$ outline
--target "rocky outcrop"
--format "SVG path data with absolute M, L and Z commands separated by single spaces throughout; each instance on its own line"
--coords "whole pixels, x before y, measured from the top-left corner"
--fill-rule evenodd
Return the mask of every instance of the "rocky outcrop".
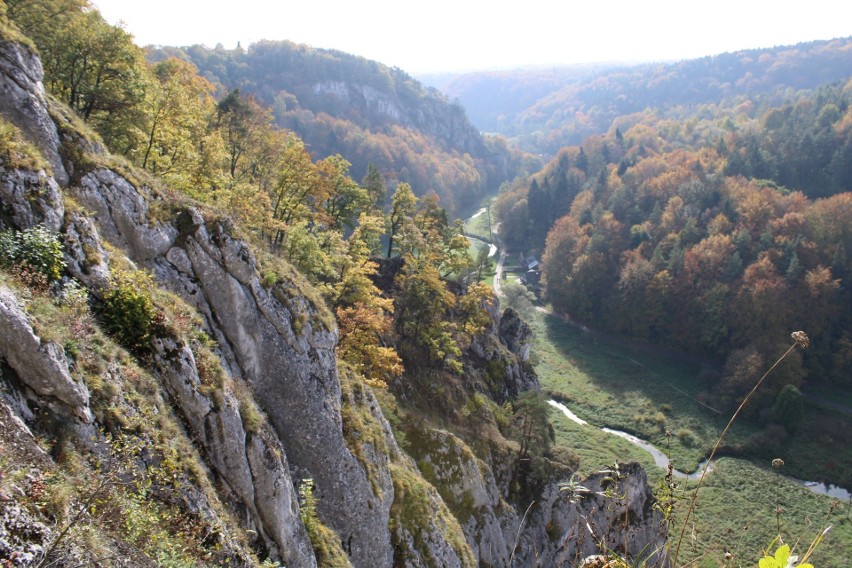
M 557 484 L 548 485 L 533 505 L 519 535 L 512 566 L 519 568 L 529 566 L 577 566 L 584 558 L 600 552 L 602 543 L 611 551 L 626 557 L 651 559 L 650 565 L 656 565 L 654 560 L 661 551 L 666 537 L 661 515 L 653 509 L 654 498 L 644 471 L 638 463 L 620 464 L 618 472 L 599 473 L 575 485 L 575 492 L 565 491 Z
M 375 496 L 364 468 L 345 446 L 340 415 L 340 388 L 334 354 L 337 333 L 322 323 L 319 312 L 287 282 L 269 290 L 260 284 L 256 259 L 244 242 L 231 238 L 226 222 L 207 223 L 199 212 L 189 208 L 179 215 L 175 224 L 149 222 L 149 204 L 153 197 L 111 170 L 99 169 L 84 176 L 72 190 L 82 206 L 94 212 L 94 221 L 109 241 L 128 252 L 130 259 L 150 269 L 165 286 L 181 295 L 205 317 L 211 334 L 219 345 L 225 365 L 235 380 L 246 381 L 255 392 L 265 393 L 258 401 L 265 411 L 281 445 L 283 460 L 272 470 L 255 469 L 273 454 L 277 443 L 272 437 L 246 436 L 232 400 L 215 408 L 211 401 L 198 394 L 197 373 L 186 348 L 161 343 L 158 348 L 159 371 L 218 472 L 261 524 L 261 533 L 276 542 L 278 550 L 297 553 L 287 565 L 310 566 L 313 559 L 297 551 L 304 545 L 304 530 L 298 518 L 292 480 L 288 470 L 292 468 L 298 478 L 313 478 L 319 500 L 318 512 L 338 533 L 357 567 L 384 558 L 389 562 L 392 555 L 387 516 L 394 493 L 389 475 L 381 482 L 383 499 Z M 73 247 L 69 255 L 78 277 L 95 287 L 98 264 L 88 263 L 80 247 Z M 92 229 L 78 219 L 68 225 L 74 236 L 69 242 L 83 242 Z M 274 500 L 258 500 L 258 493 L 276 494 L 278 485 L 286 490 Z M 256 486 L 262 477 L 273 486 Z
M 540 390 L 538 380 L 528 361 L 532 332 L 527 324 L 523 322 L 513 309 L 507 308 L 501 316 L 497 316 L 498 307 L 496 303 L 491 309 L 493 324 L 488 331 L 473 338 L 468 359 L 473 368 L 467 377 L 482 376 L 476 388 L 490 394 L 491 398 L 501 404 L 516 397 L 522 392 L 533 390 Z
M 56 127 L 49 115 L 46 97 L 42 81 L 44 73 L 41 62 L 32 50 L 23 44 L 0 37 L 0 113 L 22 130 L 51 166 L 54 179 L 62 186 L 68 185 L 69 178 L 63 165 L 59 151 L 60 141 Z
M 40 224 L 54 233 L 61 229 L 64 208 L 57 182 L 43 172 L 33 172 L 22 170 L 7 170 L 0 165 L 0 227 L 13 227 L 19 229 L 28 229 Z
M 415 454 L 421 471 L 430 482 L 439 489 L 442 497 L 458 519 L 479 566 L 508 566 L 511 552 L 511 543 L 507 539 L 508 526 L 515 517 L 513 508 L 505 502 L 490 467 L 476 456 L 462 439 L 444 430 L 432 430 L 427 432 L 417 441 Z
M 149 265 L 159 279 L 194 305 L 204 316 L 235 380 L 244 380 L 259 394 L 258 400 L 281 441 L 291 466 L 299 478 L 313 478 L 316 489 L 319 515 L 337 531 L 355 566 L 388 565 L 392 555 L 387 515 L 394 494 L 390 480 L 384 480 L 381 498 L 375 495 L 363 467 L 347 448 L 343 435 L 340 408 L 341 393 L 334 352 L 337 337 L 335 329 L 327 329 L 317 309 L 289 282 L 277 284 L 270 290 L 261 285 L 254 256 L 245 243 L 232 238 L 223 223 L 208 226 L 198 212 L 188 211 L 181 218 L 181 238 Z
M 300 96 L 299 100 L 306 102 L 315 100 L 329 99 L 334 101 L 333 107 L 346 108 L 346 115 L 352 116 L 371 117 L 378 127 L 381 123 L 396 124 L 415 129 L 438 140 L 445 149 L 452 149 L 479 157 L 485 156 L 487 152 L 481 134 L 469 121 L 462 106 L 448 102 L 444 96 L 434 89 L 423 89 L 422 96 L 414 101 L 403 99 L 398 92 L 391 90 L 382 90 L 369 85 L 356 82 L 334 81 L 322 81 L 309 86 L 312 97 Z
M 108 256 L 95 225 L 91 218 L 78 211 L 67 213 L 63 232 L 65 248 L 66 269 L 72 277 L 83 283 L 97 296 L 101 290 L 107 289 L 110 280 Z
M 285 454 L 277 438 L 265 422 L 260 422 L 247 431 L 238 401 L 226 383 L 214 396 L 205 395 L 193 352 L 189 347 L 173 339 L 157 338 L 155 342 L 154 364 L 167 390 L 177 405 L 214 469 L 226 483 L 232 494 L 232 500 L 242 504 L 251 527 L 263 541 L 263 547 L 272 558 L 280 558 L 287 566 L 302 567 L 314 567 L 316 563 L 311 545 L 300 519 L 297 496 L 291 480 Z
M 121 249 L 127 251 L 130 258 L 138 262 L 144 262 L 166 253 L 173 244 L 178 234 L 177 228 L 168 223 L 151 222 L 148 218 L 151 202 L 156 198 L 148 192 L 141 192 L 122 176 L 111 170 L 101 168 L 84 175 L 81 179 L 79 185 L 72 188 L 73 193 L 85 207 L 93 213 L 92 218 L 96 224 L 99 232 L 105 239 Z
M 94 420 L 88 405 L 89 393 L 85 385 L 75 380 L 69 371 L 63 348 L 55 343 L 42 341 L 35 331 L 22 307 L 15 296 L 8 288 L 0 286 L 0 360 L 5 361 L 25 388 L 32 392 L 33 396 L 56 415 L 68 418 L 75 418 L 87 424 Z
M 528 361 L 530 352 L 532 336 L 532 331 L 527 324 L 523 321 L 515 310 L 507 307 L 500 319 L 498 333 L 500 339 L 512 353 L 513 353 L 523 362 Z
M 442 497 L 461 524 L 468 543 L 474 553 L 478 565 L 486 567 L 575 566 L 585 557 L 600 551 L 600 543 L 605 542 L 614 551 L 632 558 L 652 555 L 664 542 L 660 515 L 652 508 L 653 498 L 644 470 L 637 464 L 621 464 L 617 472 L 598 474 L 573 484 L 574 492 L 564 491 L 558 482 L 547 483 L 528 500 L 509 502 L 507 489 L 495 473 L 501 465 L 487 463 L 478 457 L 464 440 L 445 430 L 427 429 L 420 432 L 412 448 L 421 472 L 439 490 Z
M 44 555 L 44 544 L 52 535 L 53 531 L 45 522 L 34 515 L 15 498 L 26 494 L 26 488 L 20 485 L 0 488 L 0 558 L 10 561 L 9 566 L 32 566 Z M 12 408 L 0 396 L 0 449 L 4 458 L 8 461 L 14 461 L 22 471 L 28 473 L 45 469 L 50 467 L 50 459 L 38 446 L 34 437 L 29 429 Z M 4 464 L 4 475 L 8 473 L 8 464 Z

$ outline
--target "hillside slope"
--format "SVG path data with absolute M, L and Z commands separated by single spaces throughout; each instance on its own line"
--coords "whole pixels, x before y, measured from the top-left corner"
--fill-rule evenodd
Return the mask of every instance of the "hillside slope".
M 265 558 L 292 566 L 529 566 L 535 557 L 551 563 L 584 557 L 598 549 L 594 539 L 569 540 L 566 535 L 582 523 L 604 533 L 618 530 L 618 515 L 630 516 L 629 554 L 656 549 L 661 540 L 644 473 L 632 465 L 622 484 L 630 499 L 621 510 L 606 509 L 596 497 L 570 507 L 557 488 L 564 464 L 532 477 L 526 470 L 518 444 L 493 431 L 490 445 L 479 439 L 476 422 L 458 434 L 445 430 L 442 417 L 420 413 L 452 399 L 428 399 L 446 392 L 412 370 L 398 383 L 413 403 L 391 403 L 397 423 L 392 430 L 372 391 L 336 360 L 338 329 L 332 314 L 305 279 L 284 261 L 245 241 L 231 219 L 173 192 L 110 153 L 72 117 L 73 112 L 44 95 L 41 65 L 32 48 L 9 35 L 4 21 L 0 43 L 0 90 L 3 94 L 0 176 L 2 247 L 13 259 L 0 274 L 0 422 L 0 555 L 17 566 L 45 562 L 69 565 L 258 565 Z M 515 346 L 528 332 L 511 312 L 493 318 L 464 357 L 466 383 L 460 385 L 454 405 L 443 409 L 464 418 L 469 400 L 489 409 L 538 386 Z M 600 475 L 585 482 L 593 492 L 607 482 Z
M 442 206 L 453 212 L 477 205 L 482 196 L 494 190 L 505 180 L 514 177 L 522 166 L 522 156 L 500 144 L 484 138 L 468 119 L 462 105 L 452 102 L 435 89 L 426 88 L 402 70 L 338 51 L 319 49 L 286 41 L 261 41 L 244 50 L 209 49 L 202 46 L 179 48 L 159 48 L 150 52 L 149 57 L 156 60 L 174 56 L 191 61 L 223 94 L 234 89 L 254 97 L 272 109 L 277 123 L 298 133 L 318 159 L 338 153 L 353 164 L 352 173 L 357 180 L 366 175 L 368 164 L 377 166 L 391 186 L 397 181 L 409 182 L 419 196 L 431 191 L 440 195 Z

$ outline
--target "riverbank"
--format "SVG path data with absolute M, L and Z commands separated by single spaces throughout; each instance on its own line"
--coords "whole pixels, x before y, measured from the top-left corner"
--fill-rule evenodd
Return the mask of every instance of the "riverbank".
M 644 450 L 649 453 L 657 466 L 666 472 L 672 459 L 653 444 L 634 435 L 626 432 L 605 427 L 600 427 L 601 431 L 621 438 Z M 802 480 L 788 476 L 782 476 L 814 493 L 843 501 L 852 501 L 852 492 L 845 488 L 820 482 Z M 717 459 L 715 457 L 712 462 L 706 459 L 699 463 L 695 471 L 691 472 L 683 472 L 673 467 L 672 471 L 673 477 L 690 481 L 698 481 L 707 467 L 707 475 L 714 470 Z M 547 403 L 562 412 L 565 417 L 576 424 L 595 427 L 579 417 L 564 404 L 551 398 Z

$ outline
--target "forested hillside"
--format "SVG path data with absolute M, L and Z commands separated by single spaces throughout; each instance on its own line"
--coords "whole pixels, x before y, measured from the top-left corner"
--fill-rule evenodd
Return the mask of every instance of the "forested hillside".
M 544 294 L 554 307 L 598 327 L 712 357 L 726 364 L 723 376 L 707 385 L 707 395 L 720 407 L 731 408 L 749 388 L 756 370 L 764 366 L 792 329 L 807 329 L 814 343 L 802 360 L 787 364 L 754 410 L 771 407 L 773 398 L 785 384 L 848 384 L 852 371 L 852 299 L 848 282 L 852 268 L 848 252 L 852 242 L 852 194 L 843 192 L 850 188 L 852 125 L 850 85 L 837 84 L 773 109 L 759 110 L 749 102 L 687 120 L 666 119 L 651 111 L 632 116 L 606 135 L 587 138 L 582 145 L 565 148 L 537 177 L 498 197 L 497 206 L 502 235 L 511 246 L 543 250 Z
M 105 22 L 84 0 L 45 0 L 38 2 L 8 0 L 8 18 L 32 37 L 45 58 L 45 81 L 54 97 L 86 121 L 75 125 L 85 136 L 103 143 L 126 161 L 111 154 L 109 165 L 135 180 L 178 198 L 191 199 L 231 218 L 249 239 L 271 255 L 269 262 L 283 261 L 320 294 L 315 300 L 330 307 L 340 328 L 338 355 L 370 383 L 385 383 L 403 373 L 401 353 L 420 366 L 459 371 L 462 351 L 487 323 L 485 308 L 490 301 L 487 287 L 477 283 L 461 286 L 473 263 L 459 222 L 453 222 L 434 195 L 418 199 L 409 183 L 399 182 L 385 204 L 385 179 L 372 167 L 364 185 L 350 177 L 350 163 L 338 155 L 314 160 L 297 134 L 275 125 L 271 112 L 259 102 L 234 90 L 217 102 L 212 95 L 213 88 L 190 63 L 172 57 L 150 65 L 125 32 Z M 381 258 L 393 262 L 392 283 L 383 291 L 375 285 Z M 107 159 L 86 155 L 78 157 L 92 170 Z M 18 139 L 13 126 L 3 130 L 10 141 Z M 73 170 L 71 182 L 88 172 Z M 270 271 L 269 286 L 278 278 Z
M 677 501 L 698 490 L 673 482 L 671 467 L 655 493 L 639 463 L 621 463 L 628 457 L 655 467 L 639 450 L 606 441 L 590 422 L 566 437 L 549 398 L 587 397 L 584 411 L 604 416 L 617 405 L 620 428 L 675 439 L 692 461 L 713 441 L 705 432 L 716 432 L 716 408 L 732 410 L 794 329 L 805 329 L 813 342 L 808 352 L 791 348 L 775 379 L 747 407 L 748 437 L 737 435 L 725 454 L 766 457 L 799 431 L 825 433 L 817 460 L 806 447 L 795 470 L 849 486 L 852 441 L 846 418 L 804 419 L 802 384 L 848 387 L 852 375 L 852 83 L 722 100 L 689 98 L 680 106 L 621 114 L 615 104 L 581 114 L 577 134 L 587 127 L 597 134 L 556 152 L 555 159 L 531 178 L 538 160 L 510 148 L 505 138 L 482 138 L 458 105 L 421 86 L 402 71 L 334 51 L 263 41 L 247 49 L 163 48 L 145 52 L 120 26 L 109 25 L 89 0 L 0 0 L 0 565 L 68 566 L 287 566 L 291 568 L 587 566 L 588 556 L 606 554 L 608 565 L 667 566 L 669 531 L 687 524 Z M 455 215 L 501 185 L 495 206 L 501 243 L 519 253 L 543 253 L 543 294 L 558 311 L 615 333 L 685 351 L 684 359 L 712 360 L 671 386 L 712 418 L 678 411 L 668 398 L 636 396 L 641 383 L 659 382 L 645 364 L 620 353 L 597 358 L 607 374 L 582 376 L 603 390 L 611 378 L 627 384 L 623 394 L 592 396 L 564 382 L 558 390 L 541 391 L 539 375 L 576 379 L 577 366 L 590 359 L 575 344 L 530 355 L 530 346 L 560 340 L 541 319 L 529 326 L 512 308 L 501 311 Z M 731 508 L 715 512 L 710 498 L 705 525 L 725 521 L 725 536 L 699 534 L 690 557 L 730 566 L 729 531 L 742 529 Z M 833 522 L 838 539 L 820 547 L 832 563 L 848 543 L 848 510 L 832 504 L 820 527 Z M 711 477 L 751 503 L 749 523 L 768 524 L 745 474 Z M 639 89 L 678 97 L 680 87 L 637 75 Z M 795 509 L 797 532 L 812 531 L 816 500 Z M 522 100 L 513 113 L 566 83 L 557 76 Z M 762 531 L 737 560 L 747 563 L 771 546 Z M 619 91 L 615 80 L 567 84 L 567 89 Z M 782 499 L 760 497 L 781 532 Z M 556 147 L 567 131 L 533 137 Z M 844 42 L 813 45 L 833 55 Z M 530 127 L 549 128 L 549 118 L 537 116 Z M 806 491 L 789 481 L 791 500 Z
M 276 125 L 296 131 L 314 156 L 321 158 L 341 153 L 352 165 L 352 175 L 357 179 L 364 178 L 371 163 L 393 184 L 397 181 L 408 182 L 419 196 L 432 191 L 439 196 L 442 206 L 451 211 L 472 207 L 489 191 L 493 191 L 505 180 L 527 171 L 527 163 L 536 168 L 536 162 L 509 148 L 502 139 L 482 136 L 469 121 L 463 108 L 435 90 L 426 88 L 402 70 L 337 51 L 318 49 L 285 41 L 262 41 L 243 49 L 206 48 L 202 46 L 153 49 L 148 56 L 155 61 L 175 57 L 196 65 L 201 75 L 214 85 L 220 97 L 236 89 L 271 109 Z
M 852 73 L 852 37 L 797 45 L 745 50 L 678 62 L 635 65 L 619 65 L 505 72 L 474 73 L 435 83 L 445 93 L 460 100 L 477 126 L 482 130 L 500 133 L 514 140 L 525 150 L 552 156 L 563 146 L 579 144 L 587 136 L 604 134 L 609 131 L 614 119 L 653 108 L 672 118 L 687 118 L 692 115 L 705 116 L 714 111 L 704 106 L 734 106 L 743 103 L 768 107 L 792 101 L 799 90 L 817 88 L 826 83 L 846 80 Z

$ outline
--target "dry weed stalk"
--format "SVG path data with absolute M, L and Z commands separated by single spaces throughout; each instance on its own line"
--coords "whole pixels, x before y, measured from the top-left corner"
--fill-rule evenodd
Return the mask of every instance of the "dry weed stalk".
M 787 350 L 763 375 L 757 382 L 736 410 L 717 440 L 695 488 L 678 539 L 672 559 L 672 565 L 676 567 L 680 549 L 690 517 L 696 506 L 698 493 L 715 455 L 725 436 L 742 410 L 769 374 L 797 347 L 805 349 L 811 344 L 808 336 L 802 331 L 795 331 L 791 335 L 794 342 Z

